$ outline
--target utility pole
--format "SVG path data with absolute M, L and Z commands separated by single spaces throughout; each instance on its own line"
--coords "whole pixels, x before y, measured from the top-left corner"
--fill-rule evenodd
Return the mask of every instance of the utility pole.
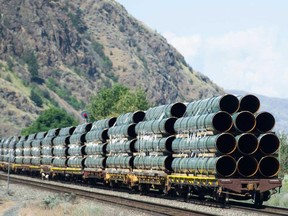
M 8 158 L 8 168 L 7 183 L 7 194 L 10 195 L 9 191 L 10 181 L 10 172 L 11 158 L 11 152 L 9 149 Z

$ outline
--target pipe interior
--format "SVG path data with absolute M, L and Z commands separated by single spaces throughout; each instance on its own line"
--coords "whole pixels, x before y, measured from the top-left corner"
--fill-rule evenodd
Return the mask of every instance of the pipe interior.
M 262 153 L 266 154 L 266 155 L 275 153 L 279 148 L 280 144 L 280 141 L 278 137 L 274 134 L 266 134 L 262 137 L 261 138 L 259 143 L 259 147 L 262 152 Z
M 258 148 L 258 141 L 256 136 L 252 134 L 244 134 L 239 138 L 238 143 L 238 148 L 241 153 L 248 155 L 252 154 L 256 152 Z
M 263 113 L 259 113 L 256 118 L 257 125 L 256 126 L 257 130 L 263 133 L 265 133 L 273 129 L 273 128 L 275 124 L 275 119 L 273 115 L 267 112 L 261 112 Z
M 239 101 L 237 97 L 233 95 L 228 94 L 228 95 L 223 96 L 220 100 L 220 109 L 223 111 L 225 111 L 231 114 L 236 112 L 239 108 Z
M 111 127 L 114 125 L 117 119 L 116 117 L 113 117 L 109 119 L 108 122 L 108 126 Z
M 232 119 L 230 115 L 228 113 L 224 112 L 219 112 L 215 114 L 212 121 L 213 126 L 217 131 L 221 132 L 225 132 L 231 129 L 232 125 Z
M 235 125 L 238 130 L 242 132 L 249 132 L 253 130 L 256 124 L 255 118 L 253 114 L 247 111 L 242 111 L 244 112 L 239 113 L 235 121 Z
M 254 113 L 258 111 L 260 107 L 260 102 L 258 98 L 254 95 L 246 95 L 242 97 L 240 101 L 240 107 L 241 111 L 248 111 L 252 113 Z
M 175 123 L 177 119 L 175 118 L 170 118 L 166 120 L 165 125 L 165 131 L 170 134 L 174 134 L 175 133 L 174 126 Z
M 143 121 L 144 117 L 145 117 L 145 113 L 142 111 L 138 111 L 134 113 L 133 116 L 133 122 L 136 123 Z
M 86 132 L 90 131 L 92 127 L 92 123 L 88 123 L 85 128 Z
M 127 130 L 128 130 L 128 136 L 134 138 L 138 135 L 136 134 L 135 129 L 135 124 L 131 124 L 131 126 L 130 124 Z
M 227 177 L 231 176 L 235 173 L 236 169 L 236 163 L 234 159 L 232 157 L 228 156 L 224 156 L 220 158 L 217 161 L 216 165 L 216 169 L 217 173 L 221 175 L 222 176 Z
M 186 110 L 186 105 L 185 105 L 182 103 L 175 103 L 171 108 L 171 114 L 174 118 L 175 117 L 179 118 L 183 116 Z
M 240 175 L 244 177 L 250 177 L 255 175 L 258 169 L 258 164 L 257 160 L 253 157 L 246 157 L 244 156 L 239 159 L 237 163 L 237 169 Z
M 108 129 L 107 128 L 103 130 L 101 136 L 101 137 L 104 141 L 108 139 L 109 139 L 108 133 Z
M 279 171 L 280 165 L 279 166 L 279 161 L 274 157 L 264 157 L 266 158 L 262 158 L 259 164 L 259 170 L 261 174 L 265 177 L 273 177 L 277 175 Z
M 236 141 L 235 137 L 231 134 L 227 133 L 226 133 L 219 135 L 219 137 L 217 139 L 216 144 L 218 151 L 219 151 L 224 154 L 229 154 L 233 152 L 236 148 Z

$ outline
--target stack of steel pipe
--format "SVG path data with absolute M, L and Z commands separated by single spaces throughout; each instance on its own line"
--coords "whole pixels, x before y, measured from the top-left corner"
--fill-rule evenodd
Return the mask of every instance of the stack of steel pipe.
M 35 139 L 32 141 L 31 146 L 31 156 L 32 156 L 31 160 L 31 164 L 37 166 L 41 165 L 42 164 L 41 151 L 42 146 L 42 142 L 45 137 L 47 133 L 48 132 L 39 132 L 38 134 L 37 132 Z
M 84 144 L 86 142 L 86 138 L 85 137 L 88 131 L 89 132 L 90 131 L 92 127 L 92 123 L 83 123 L 85 124 L 78 125 L 69 139 L 70 142 L 68 146 L 68 158 L 67 163 L 68 167 L 75 168 L 80 168 L 84 167 L 84 154 L 85 156 L 84 147 L 85 149 Z
M 23 146 L 23 164 L 27 165 L 31 165 L 32 155 L 32 143 L 35 139 L 36 138 L 36 134 L 30 134 L 27 139 L 28 140 L 24 141 Z
M 133 169 L 133 162 L 134 158 L 133 156 L 134 148 L 133 148 L 136 141 L 136 137 L 137 135 L 135 130 L 135 126 L 144 119 L 145 115 L 144 111 L 135 111 L 137 112 L 132 112 L 120 115 L 117 119 L 115 125 L 108 130 L 109 141 L 107 145 L 107 153 L 106 168 L 113 169 Z
M 72 127 L 61 128 L 57 137 L 54 138 L 52 142 L 53 142 L 53 148 L 52 155 L 53 153 L 52 163 L 54 167 L 59 167 L 63 168 L 67 167 L 68 146 L 70 143 L 70 137 L 73 133 L 76 127 L 72 126 Z
M 133 146 L 135 153 L 134 164 L 133 162 L 134 169 L 143 170 L 171 171 L 172 155 L 171 148 L 173 140 L 175 139 L 174 132 L 174 123 L 176 122 L 177 118 L 182 117 L 186 110 L 186 106 L 182 103 L 173 103 L 175 104 L 164 105 L 148 109 L 146 112 L 144 121 L 137 124 L 135 129 L 138 136 Z
M 43 165 L 50 166 L 52 165 L 53 157 L 52 150 L 53 152 L 53 139 L 57 137 L 59 133 L 60 129 L 61 128 L 53 128 L 55 129 L 50 129 L 47 133 L 45 137 L 44 137 L 42 141 L 41 156 L 41 164 Z
M 84 166 L 86 170 L 93 170 L 95 171 L 104 169 L 106 165 L 106 151 L 108 135 L 108 129 L 114 125 L 116 121 L 115 117 L 111 118 L 110 118 L 93 122 L 91 130 L 86 134 L 85 139 L 86 139 L 85 150 L 84 150 L 86 157 L 84 162 Z
M 8 137 L 6 138 L 2 138 L 2 140 L 0 144 L 1 152 L 1 161 L 6 162 L 8 161 L 9 153 L 9 145 L 10 141 L 14 138 L 12 137 Z
M 274 126 L 275 122 L 274 116 L 267 112 L 261 112 L 257 113 L 260 107 L 260 101 L 256 96 L 252 95 L 239 96 L 225 95 L 192 102 L 187 105 L 187 109 L 185 117 L 180 118 L 175 122 L 174 129 L 177 134 L 177 138 L 172 141 L 171 151 L 179 156 L 172 163 L 172 168 L 174 172 L 190 173 L 197 175 L 214 175 L 218 177 L 240 177 L 244 178 L 263 177 L 276 177 L 279 169 L 279 161 L 272 155 L 276 153 L 279 147 L 279 140 L 275 134 L 270 132 Z M 270 162 L 273 166 L 267 167 Z
M 28 137 L 29 136 L 21 136 L 19 140 L 16 144 L 15 149 L 16 147 L 15 154 L 15 161 L 13 161 L 17 164 L 23 164 L 24 154 L 24 143 Z

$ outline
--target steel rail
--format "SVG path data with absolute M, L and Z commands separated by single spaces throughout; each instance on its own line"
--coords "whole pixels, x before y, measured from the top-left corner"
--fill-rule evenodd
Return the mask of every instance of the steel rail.
M 74 188 L 73 186 L 62 184 L 64 185 L 58 185 L 45 181 L 36 181 L 31 178 L 24 179 L 22 178 L 18 178 L 14 176 L 10 176 L 10 181 L 18 184 L 22 184 L 36 188 L 46 189 L 45 190 L 58 192 L 71 193 L 75 194 L 81 197 L 106 203 L 111 205 L 112 204 L 152 214 L 157 215 L 177 216 L 181 215 L 185 216 L 192 215 L 208 215 L 210 216 L 215 215 L 209 213 L 188 209 L 156 203 L 140 200 L 136 200 L 128 198 L 115 195 L 106 194 L 85 189 Z M 7 180 L 7 175 L 0 174 L 0 180 Z

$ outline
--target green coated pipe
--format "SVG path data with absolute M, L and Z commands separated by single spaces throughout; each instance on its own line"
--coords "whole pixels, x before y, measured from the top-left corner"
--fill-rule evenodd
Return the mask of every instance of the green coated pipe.
M 219 96 L 209 98 L 202 100 L 193 101 L 187 105 L 186 116 L 190 116 L 201 115 L 211 113 L 215 113 L 220 111 L 224 111 L 230 114 L 234 113 L 238 110 L 239 106 L 239 102 L 237 98 L 234 95 L 228 94 Z
M 175 131 L 180 134 L 187 131 L 191 132 L 195 131 L 204 130 L 218 132 L 216 133 L 226 132 L 231 129 L 232 125 L 232 119 L 229 113 L 221 111 L 220 112 L 202 115 L 190 117 L 185 117 L 177 119 L 174 126 Z

